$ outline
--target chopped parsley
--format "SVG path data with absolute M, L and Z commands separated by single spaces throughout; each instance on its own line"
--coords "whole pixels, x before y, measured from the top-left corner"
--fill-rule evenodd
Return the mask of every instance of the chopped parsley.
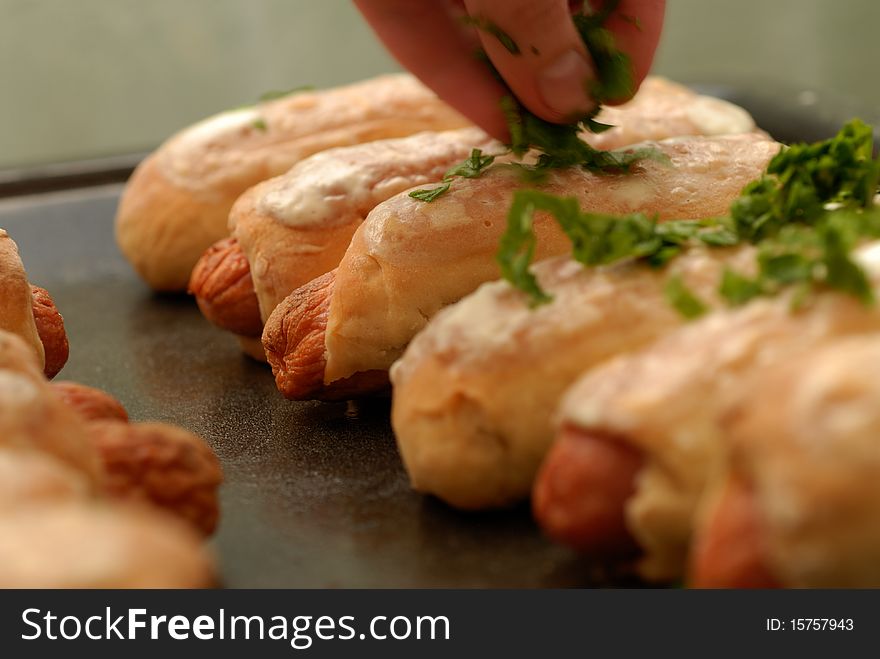
M 666 156 L 653 147 L 628 148 L 615 151 L 605 151 L 592 147 L 579 136 L 584 131 L 599 133 L 614 127 L 595 121 L 599 106 L 588 115 L 568 124 L 556 124 L 541 119 L 529 111 L 511 94 L 501 99 L 501 106 L 507 121 L 510 137 L 509 151 L 520 157 L 533 150 L 539 154 L 534 165 L 515 163 L 526 181 L 535 182 L 542 180 L 548 170 L 576 166 L 598 173 L 627 172 L 637 162 L 645 159 L 666 160 Z M 632 65 L 627 55 L 616 48 L 613 36 L 603 25 L 607 18 L 617 7 L 619 0 L 608 0 L 598 12 L 573 14 L 572 19 L 593 60 L 597 75 L 597 80 L 587 81 L 589 94 L 599 103 L 631 96 L 635 89 Z M 495 36 L 512 54 L 520 54 L 519 48 L 513 40 L 495 25 L 484 19 L 469 17 L 466 22 Z M 410 196 L 423 201 L 432 201 L 448 191 L 450 178 L 447 174 L 442 185 L 434 189 L 413 191 Z M 477 169 L 475 176 L 481 175 L 491 162 Z M 483 52 L 482 57 L 491 68 L 490 63 Z M 504 82 L 493 69 L 499 81 Z
M 574 197 L 560 197 L 535 190 L 517 190 L 508 215 L 508 227 L 496 256 L 504 278 L 529 295 L 532 306 L 551 301 L 529 269 L 536 248 L 532 217 L 537 210 L 550 213 L 572 242 L 572 258 L 588 266 L 611 264 L 626 259 L 639 260 L 652 267 L 662 267 L 688 247 L 700 243 L 712 247 L 726 247 L 748 242 L 758 244 L 756 276 L 751 277 L 726 268 L 719 283 L 719 295 L 732 306 L 744 304 L 757 296 L 773 295 L 790 286 L 797 287 L 796 304 L 802 303 L 814 289 L 825 287 L 848 293 L 865 303 L 873 303 L 874 293 L 866 274 L 852 257 L 852 250 L 866 238 L 880 238 L 880 209 L 872 203 L 880 182 L 880 158 L 873 158 L 873 129 L 856 119 L 846 124 L 834 138 L 810 145 L 798 144 L 784 149 L 770 161 L 763 177 L 745 187 L 740 197 L 732 203 L 730 216 L 697 220 L 674 220 L 661 223 L 640 213 L 617 216 L 582 211 Z M 688 318 L 696 317 L 706 306 L 687 290 L 682 281 L 668 281 L 665 297 Z
M 261 132 L 265 132 L 269 129 L 267 123 L 263 117 L 258 117 L 251 122 L 251 126 L 256 130 Z
M 697 318 L 705 314 L 710 308 L 692 292 L 678 275 L 674 275 L 667 280 L 664 289 L 664 294 L 668 302 L 684 317 L 690 320 Z
M 744 239 L 755 242 L 774 234 L 791 221 L 810 224 L 824 215 L 828 204 L 842 204 L 865 208 L 871 205 L 880 177 L 880 161 L 872 158 L 873 138 L 872 128 L 856 118 L 846 124 L 834 138 L 813 144 L 796 144 L 784 149 L 771 160 L 764 176 L 748 185 L 731 207 L 731 214 L 738 232 Z
M 484 155 L 481 149 L 474 148 L 468 159 L 448 170 L 439 186 L 429 189 L 420 189 L 409 192 L 409 196 L 421 201 L 430 202 L 444 194 L 450 189 L 452 181 L 456 178 L 477 178 L 495 161 L 496 155 Z

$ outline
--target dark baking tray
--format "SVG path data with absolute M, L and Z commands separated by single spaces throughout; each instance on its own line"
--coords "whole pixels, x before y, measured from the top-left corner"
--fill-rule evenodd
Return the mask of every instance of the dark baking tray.
M 276 392 L 269 369 L 242 356 L 233 339 L 208 325 L 187 296 L 154 295 L 136 278 L 115 247 L 111 226 L 121 186 L 111 185 L 0 200 L 0 224 L 17 240 L 31 280 L 49 289 L 64 316 L 71 342 L 71 359 L 60 376 L 103 388 L 119 397 L 136 420 L 164 420 L 182 425 L 206 437 L 221 458 L 227 479 L 222 489 L 222 523 L 214 542 L 225 586 L 237 587 L 567 587 L 633 583 L 544 540 L 532 523 L 527 506 L 503 512 L 463 514 L 410 490 L 389 429 L 387 401 L 345 404 L 288 402 Z M 857 113 L 841 102 L 831 111 L 827 99 L 799 96 L 796 91 L 766 93 L 714 86 L 709 88 L 746 106 L 769 132 L 784 140 L 813 140 L 833 134 L 842 121 Z

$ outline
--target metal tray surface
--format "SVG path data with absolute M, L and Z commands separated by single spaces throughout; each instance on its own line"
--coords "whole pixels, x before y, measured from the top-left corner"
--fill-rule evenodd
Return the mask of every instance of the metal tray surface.
M 71 343 L 71 359 L 60 376 L 109 390 L 125 404 L 134 420 L 169 420 L 206 437 L 225 466 L 221 527 L 212 542 L 218 556 L 223 584 L 229 587 L 572 587 L 638 584 L 631 579 L 606 573 L 596 565 L 540 537 L 526 506 L 503 512 L 463 514 L 411 491 L 394 445 L 387 399 L 348 404 L 289 402 L 276 391 L 269 369 L 242 356 L 234 339 L 206 323 L 189 297 L 152 294 L 137 278 L 114 246 L 112 222 L 121 188 L 120 184 L 0 200 L 0 224 L 17 240 L 31 281 L 49 289 L 64 317 Z M 753 112 L 758 122 L 782 140 L 822 138 L 833 133 L 851 112 L 817 112 L 794 102 L 774 103 L 759 92 L 739 93 L 715 89 Z

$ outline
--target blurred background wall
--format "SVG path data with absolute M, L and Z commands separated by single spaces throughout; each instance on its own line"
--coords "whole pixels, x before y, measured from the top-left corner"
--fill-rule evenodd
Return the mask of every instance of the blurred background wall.
M 329 86 L 397 69 L 348 0 L 0 0 L 0 169 L 149 150 L 178 128 L 220 110 L 253 102 L 265 91 L 307 84 Z M 668 0 L 667 23 L 654 71 L 683 81 L 734 82 L 770 90 L 778 85 L 848 98 L 867 108 L 880 108 L 880 85 L 874 72 L 880 60 L 880 1 L 871 0 Z

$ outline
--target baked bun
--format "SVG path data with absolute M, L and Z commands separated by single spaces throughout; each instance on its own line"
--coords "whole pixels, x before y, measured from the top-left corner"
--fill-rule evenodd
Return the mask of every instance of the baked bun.
M 707 587 L 739 587 L 772 581 L 781 586 L 803 588 L 880 587 L 880 525 L 876 524 L 880 510 L 880 380 L 880 335 L 874 333 L 837 340 L 760 370 L 719 419 L 727 455 L 723 471 L 700 516 L 692 562 L 692 584 Z
M 596 501 L 596 508 L 603 508 L 604 486 L 593 484 L 592 468 L 586 461 L 576 465 L 576 454 L 589 442 L 601 441 L 607 449 L 621 447 L 638 452 L 642 462 L 631 484 L 633 492 L 615 512 L 644 553 L 638 567 L 647 579 L 668 580 L 682 577 L 693 530 L 694 514 L 710 475 L 716 470 L 723 455 L 719 414 L 757 369 L 789 359 L 832 338 L 880 330 L 880 311 L 848 295 L 829 291 L 817 295 L 806 308 L 793 312 L 790 292 L 775 298 L 758 299 L 741 308 L 717 311 L 664 336 L 645 348 L 613 359 L 588 372 L 565 394 L 558 419 L 559 435 L 536 481 L 536 513 L 546 532 L 564 541 L 568 536 L 585 539 L 578 548 L 589 552 L 597 536 L 589 531 L 594 518 L 578 516 L 585 500 Z M 857 252 L 876 286 L 880 281 L 877 258 L 880 243 L 875 243 Z M 566 492 L 557 492 L 552 477 L 557 463 L 568 464 Z
M 501 167 L 491 169 L 479 178 L 456 181 L 448 193 L 427 204 L 402 193 L 377 206 L 356 231 L 338 269 L 292 293 L 269 317 L 262 340 L 282 393 L 295 399 L 332 395 L 333 384 L 361 373 L 386 372 L 412 339 L 438 311 L 476 289 L 478 285 L 501 276 L 494 256 L 506 225 L 506 216 L 515 190 L 523 186 L 517 171 Z M 731 201 L 748 182 L 759 176 L 780 145 L 758 133 L 732 136 L 675 138 L 654 144 L 671 162 L 644 161 L 628 174 L 596 175 L 579 168 L 551 171 L 539 187 L 550 194 L 574 196 L 586 210 L 614 214 L 641 211 L 660 219 L 709 217 L 725 213 Z M 569 240 L 550 216 L 538 212 L 533 225 L 537 236 L 536 260 L 571 251 Z
M 679 276 L 688 288 L 707 303 L 718 304 L 717 291 L 723 268 L 728 265 L 743 273 L 754 263 L 754 249 L 746 247 L 734 249 L 695 248 L 660 270 L 629 262 L 609 267 L 589 268 L 561 256 L 540 263 L 532 269 L 542 286 L 553 298 L 551 302 L 532 309 L 526 296 L 504 281 L 485 284 L 472 294 L 440 312 L 412 342 L 391 370 L 393 393 L 392 421 L 398 446 L 413 487 L 461 508 L 480 509 L 515 504 L 529 496 L 536 472 L 554 436 L 551 417 L 564 390 L 586 370 L 615 355 L 630 351 L 683 324 L 686 320 L 667 300 L 663 290 L 670 277 Z
M 408 74 L 388 75 L 329 90 L 300 92 L 248 108 L 225 112 L 196 124 L 173 136 L 138 166 L 124 190 L 116 219 L 116 237 L 121 250 L 141 277 L 156 290 L 184 290 L 196 261 L 209 246 L 227 235 L 228 212 L 239 195 L 254 184 L 280 174 L 305 157 L 328 148 L 405 135 L 425 130 L 440 130 L 462 127 L 469 123 Z

